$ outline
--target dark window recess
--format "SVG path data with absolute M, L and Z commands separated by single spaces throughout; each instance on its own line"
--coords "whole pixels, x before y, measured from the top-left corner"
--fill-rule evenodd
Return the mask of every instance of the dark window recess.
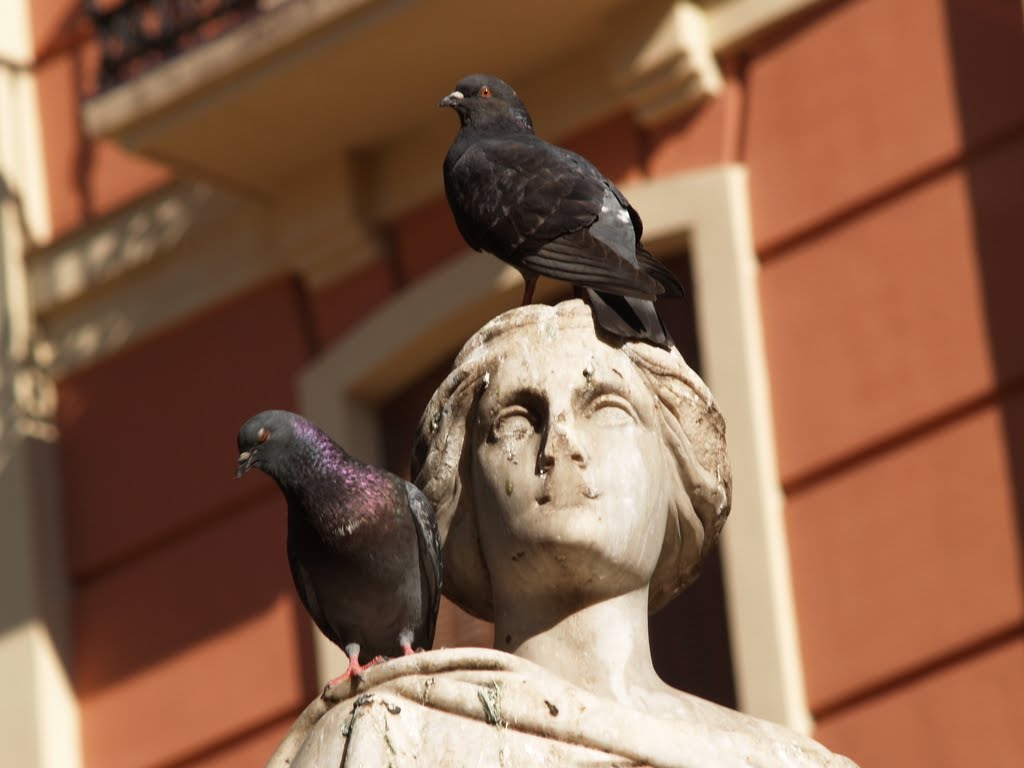
M 734 709 L 737 703 L 731 659 L 721 561 L 717 547 L 709 556 L 698 579 L 664 609 L 649 618 L 652 655 L 655 667 L 662 679 L 674 687 Z M 658 301 L 657 307 L 684 358 L 697 373 L 701 374 L 701 361 L 697 339 L 692 276 L 689 255 L 685 253 L 662 259 L 680 279 L 686 293 L 683 299 L 663 299 Z
M 659 675 L 670 686 L 734 709 L 737 705 L 731 658 L 721 561 L 718 548 L 710 553 L 698 579 L 678 597 L 648 621 L 653 662 Z
M 650 619 L 652 657 L 659 675 L 671 686 L 735 709 L 736 701 L 720 556 L 715 549 L 706 561 L 701 576 L 683 594 Z M 412 443 L 417 425 L 429 399 L 448 373 L 457 350 L 441 354 L 442 362 L 388 402 L 382 404 L 379 411 L 387 468 L 408 478 Z M 663 260 L 678 275 L 686 292 L 685 299 L 660 299 L 657 306 L 684 358 L 700 374 L 700 358 L 697 340 L 689 254 L 683 253 Z M 467 626 L 453 629 L 445 643 L 458 646 L 462 632 L 473 632 L 472 637 L 462 641 L 477 645 L 482 632 L 463 614 Z M 572 294 L 568 288 L 550 303 L 568 298 Z
M 406 479 L 410 479 L 410 464 L 414 437 L 420 419 L 431 397 L 451 370 L 457 350 L 442 355 L 440 363 L 390 400 L 382 404 L 378 412 L 382 436 L 383 455 L 388 469 Z

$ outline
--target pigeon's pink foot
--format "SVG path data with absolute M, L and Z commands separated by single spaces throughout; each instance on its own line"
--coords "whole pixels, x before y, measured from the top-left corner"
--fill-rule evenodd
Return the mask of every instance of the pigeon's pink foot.
M 358 680 L 362 678 L 365 671 L 376 664 L 384 660 L 384 656 L 377 656 L 362 666 L 358 660 L 358 652 L 349 655 L 349 666 L 343 674 L 330 680 L 327 684 L 326 688 L 331 688 L 348 680 L 354 679 Z

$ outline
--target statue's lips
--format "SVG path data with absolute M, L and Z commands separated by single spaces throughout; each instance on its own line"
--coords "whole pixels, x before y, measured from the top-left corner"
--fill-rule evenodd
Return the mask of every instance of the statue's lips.
M 558 506 L 575 506 L 599 499 L 603 494 L 587 482 L 581 482 L 568 487 L 552 488 L 550 483 L 545 483 L 535 499 L 538 506 L 545 506 L 553 503 Z

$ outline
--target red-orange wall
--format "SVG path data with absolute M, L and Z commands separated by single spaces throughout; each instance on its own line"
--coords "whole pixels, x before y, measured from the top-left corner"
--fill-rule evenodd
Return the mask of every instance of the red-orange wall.
M 743 157 L 750 170 L 755 239 L 762 259 L 762 302 L 808 694 L 822 741 L 867 766 L 1016 766 L 1024 755 L 1024 599 L 1022 549 L 1024 474 L 1024 311 L 1014 293 L 1024 282 L 1024 230 L 1020 213 L 1024 192 L 1024 53 L 1020 2 L 862 1 L 836 3 L 752 53 L 745 69 L 747 108 Z

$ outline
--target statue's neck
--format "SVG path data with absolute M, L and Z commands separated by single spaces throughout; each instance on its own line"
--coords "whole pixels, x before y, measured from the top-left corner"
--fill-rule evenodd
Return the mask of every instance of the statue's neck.
M 562 605 L 538 605 L 534 600 L 505 605 L 499 600 L 496 605 L 495 648 L 507 651 L 545 667 L 568 681 L 594 693 L 628 704 L 635 704 L 637 690 L 663 689 L 665 685 L 657 676 L 651 659 L 648 630 L 648 588 L 639 590 L 591 604 L 567 615 Z M 516 612 L 520 604 L 525 609 L 521 615 Z

